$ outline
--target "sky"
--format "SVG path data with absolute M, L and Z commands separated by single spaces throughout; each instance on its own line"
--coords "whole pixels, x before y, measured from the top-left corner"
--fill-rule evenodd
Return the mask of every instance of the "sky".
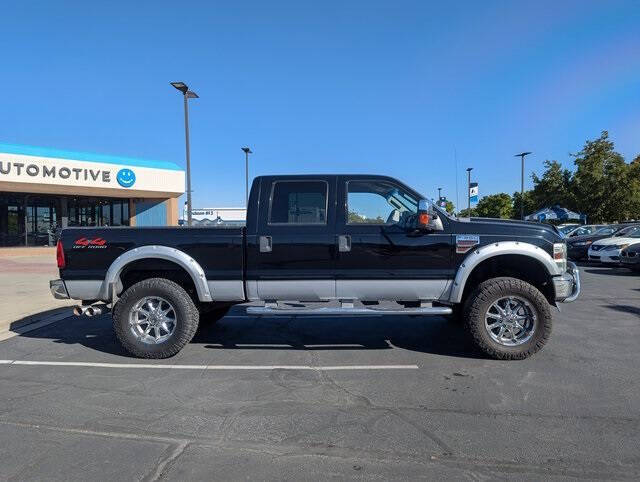
M 526 161 L 526 187 L 531 187 L 530 172 L 542 173 L 544 159 L 555 159 L 572 168 L 572 154 L 605 129 L 628 162 L 640 152 L 640 1 L 474 1 L 440 2 L 393 0 L 192 2 L 139 1 L 31 1 L 3 3 L 0 19 L 0 142 L 13 143 L 185 163 L 182 99 L 169 81 L 184 81 L 201 97 L 190 101 L 193 207 L 244 206 L 244 145 L 251 146 L 250 175 L 304 173 L 369 173 L 395 176 L 431 199 L 442 186 L 444 196 L 466 207 L 466 167 L 473 167 L 472 180 L 479 183 L 480 195 L 520 190 L 520 161 L 512 155 L 525 150 L 534 152 Z

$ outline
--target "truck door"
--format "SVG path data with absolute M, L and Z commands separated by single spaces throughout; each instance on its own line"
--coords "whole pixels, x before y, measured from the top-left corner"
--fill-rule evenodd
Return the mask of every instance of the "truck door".
M 393 179 L 380 177 L 374 178 L 339 176 L 338 181 L 338 206 L 336 210 L 336 245 L 338 249 L 336 260 L 336 296 L 341 299 L 418 301 L 438 299 L 448 288 L 455 274 L 452 265 L 452 236 L 448 229 L 448 219 L 443 219 L 444 231 L 429 233 L 416 233 L 408 230 L 402 226 L 403 217 L 416 213 L 419 199 L 417 194 Z
M 249 299 L 315 301 L 335 298 L 335 280 L 334 273 L 336 248 L 334 238 L 336 186 L 334 176 L 302 176 L 298 178 L 287 176 L 286 178 L 270 177 L 261 178 L 260 204 L 256 235 L 247 237 L 247 286 Z

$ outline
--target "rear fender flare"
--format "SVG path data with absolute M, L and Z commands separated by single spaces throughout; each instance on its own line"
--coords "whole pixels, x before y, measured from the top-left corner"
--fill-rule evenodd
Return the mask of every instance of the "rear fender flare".
M 165 246 L 152 245 L 132 249 L 126 252 L 121 255 L 110 265 L 100 291 L 101 299 L 107 300 L 111 300 L 114 294 L 112 286 L 121 289 L 122 284 L 120 278 L 121 273 L 126 266 L 132 262 L 143 259 L 156 258 L 173 262 L 182 267 L 189 274 L 193 281 L 200 301 L 205 302 L 213 301 L 204 271 L 198 262 L 183 251 Z
M 463 293 L 468 278 L 476 266 L 488 259 L 496 256 L 509 254 L 514 255 L 521 255 L 533 258 L 541 263 L 546 269 L 550 276 L 557 276 L 561 274 L 560 269 L 556 264 L 551 256 L 543 249 L 533 244 L 516 241 L 506 241 L 489 244 L 476 249 L 472 249 L 463 261 L 457 271 L 451 290 L 448 301 L 452 303 L 461 303 Z

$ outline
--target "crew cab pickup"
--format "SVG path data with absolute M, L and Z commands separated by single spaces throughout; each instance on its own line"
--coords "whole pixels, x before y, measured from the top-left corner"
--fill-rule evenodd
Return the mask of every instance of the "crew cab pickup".
M 567 259 L 566 245 L 556 228 L 539 223 L 486 219 L 457 219 L 414 190 L 392 177 L 372 175 L 299 175 L 256 177 L 251 188 L 245 227 L 64 228 L 56 250 L 61 279 L 49 282 L 54 297 L 82 300 L 75 314 L 95 315 L 111 310 L 115 333 L 126 350 L 137 357 L 162 358 L 174 355 L 193 338 L 200 320 L 221 318 L 232 305 L 251 302 L 247 314 L 289 315 L 300 313 L 327 315 L 440 315 L 462 320 L 476 346 L 489 357 L 520 360 L 538 351 L 551 335 L 551 306 L 577 299 L 580 291 L 579 271 Z

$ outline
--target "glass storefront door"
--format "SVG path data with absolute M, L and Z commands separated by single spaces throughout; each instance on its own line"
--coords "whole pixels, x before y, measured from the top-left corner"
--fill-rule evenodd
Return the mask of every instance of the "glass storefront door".
M 51 237 L 57 228 L 55 199 L 42 198 L 38 197 L 27 197 L 27 202 L 26 211 L 27 217 L 25 225 L 28 245 L 33 246 L 46 246 L 51 244 Z

